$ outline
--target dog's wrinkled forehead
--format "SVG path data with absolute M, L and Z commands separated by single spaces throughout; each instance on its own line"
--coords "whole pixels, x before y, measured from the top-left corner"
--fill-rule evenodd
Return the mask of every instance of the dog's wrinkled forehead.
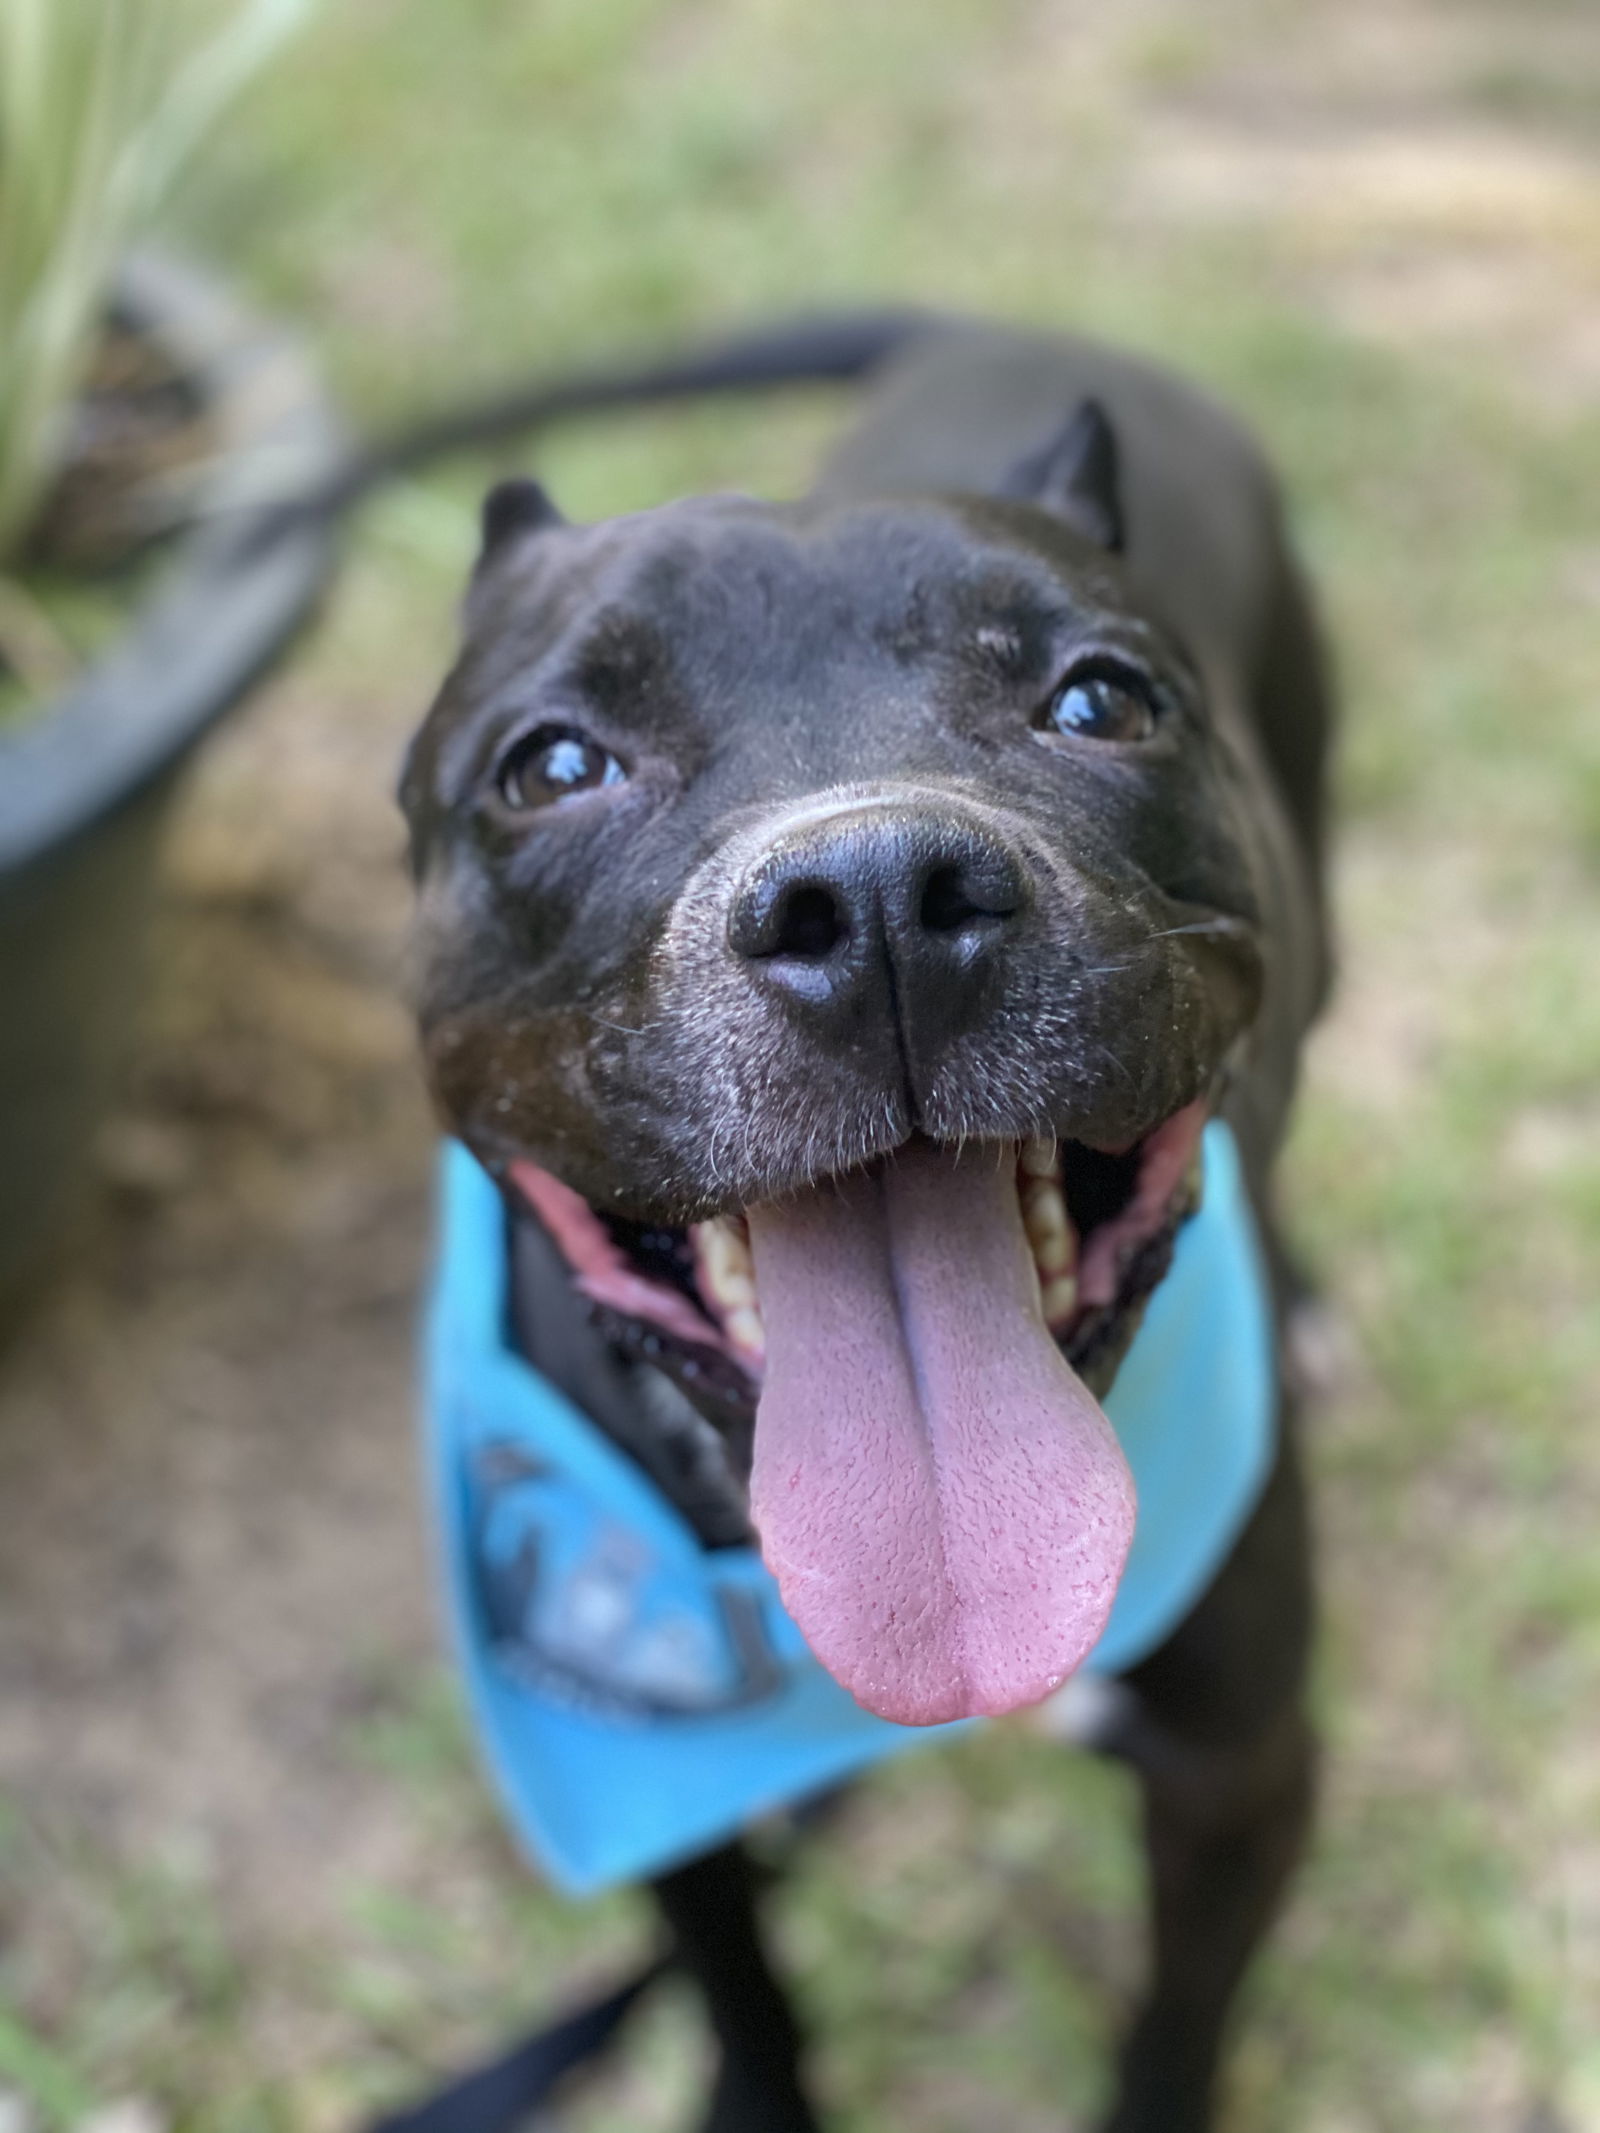
M 1174 656 L 1131 608 L 1114 567 L 1075 532 L 1004 504 L 770 505 L 729 497 L 698 499 L 596 526 L 514 525 L 488 550 L 467 603 L 464 650 L 417 748 L 405 795 L 413 811 L 460 805 L 498 743 L 526 717 L 568 717 L 608 745 L 664 754 L 682 782 L 722 770 L 718 805 L 731 802 L 734 764 L 773 798 L 863 777 L 972 770 L 963 719 L 989 695 L 1047 687 L 1068 643 L 1089 634 L 1168 661 Z

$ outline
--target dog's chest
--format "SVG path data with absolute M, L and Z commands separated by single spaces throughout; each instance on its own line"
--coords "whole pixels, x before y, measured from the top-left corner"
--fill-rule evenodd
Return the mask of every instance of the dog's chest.
M 450 1613 L 482 1747 L 513 1824 L 545 1873 L 576 1894 L 643 1877 L 879 1760 L 950 1730 L 893 1726 L 859 1708 L 807 1652 L 753 1547 L 705 1547 L 680 1504 L 517 1349 L 508 1335 L 506 1223 L 497 1190 L 463 1149 L 446 1152 L 441 1251 L 426 1348 L 429 1464 Z M 1276 1416 L 1273 1334 L 1258 1242 L 1231 1136 L 1218 1124 L 1207 1132 L 1205 1194 L 1106 1403 L 1138 1483 L 1140 1520 L 1111 1622 L 1085 1673 L 1113 1675 L 1152 1651 L 1188 1612 L 1228 1553 L 1270 1469 Z

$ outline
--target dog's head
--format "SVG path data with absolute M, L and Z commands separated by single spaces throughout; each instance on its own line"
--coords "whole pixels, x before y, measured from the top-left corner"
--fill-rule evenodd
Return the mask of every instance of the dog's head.
M 419 885 L 420 1011 L 429 1078 L 447 1123 L 538 1214 L 609 1333 L 657 1362 L 724 1426 L 756 1411 L 753 1510 L 787 1602 L 827 1665 L 872 1708 L 915 1722 L 1030 1702 L 1066 1674 L 1100 1634 L 1132 1530 L 1131 1484 L 1087 1383 L 1105 1390 L 1191 1203 L 1199 1134 L 1229 1054 L 1257 1011 L 1263 967 L 1245 777 L 1184 648 L 1139 605 L 1120 562 L 1111 439 L 1091 409 L 992 498 L 776 505 L 718 496 L 589 527 L 566 524 L 533 483 L 491 496 L 461 654 L 414 745 L 402 785 Z

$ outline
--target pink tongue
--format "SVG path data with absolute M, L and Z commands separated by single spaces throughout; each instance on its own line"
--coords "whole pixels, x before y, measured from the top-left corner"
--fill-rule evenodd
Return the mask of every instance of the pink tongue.
M 765 1557 L 792 1616 L 823 1665 L 869 1710 L 908 1725 L 1005 1712 L 1040 1700 L 1079 1665 L 1103 1632 L 1133 1533 L 1134 1484 L 1108 1420 L 1044 1329 L 1012 1164 L 991 1146 L 959 1155 L 929 1147 L 903 1150 L 884 1171 L 829 1183 L 793 1201 L 750 1208 L 749 1223 L 766 1334 L 766 1366 L 755 1439 L 751 1502 Z

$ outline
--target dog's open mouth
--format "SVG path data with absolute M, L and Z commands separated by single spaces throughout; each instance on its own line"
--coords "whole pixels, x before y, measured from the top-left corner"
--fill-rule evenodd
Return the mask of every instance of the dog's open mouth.
M 1133 1485 L 1110 1425 L 1084 1381 L 1165 1270 L 1176 1229 L 1193 1204 L 1205 1102 L 1191 1103 L 1121 1153 L 1040 1140 L 953 1148 L 913 1141 L 875 1165 L 680 1231 L 607 1220 L 542 1169 L 516 1161 L 509 1174 L 568 1261 L 576 1286 L 613 1320 L 638 1328 L 647 1351 L 757 1403 L 750 1499 L 763 1550 L 789 1609 L 824 1664 L 866 1707 L 907 1724 L 1002 1712 L 1039 1700 L 1078 1666 L 1102 1634 L 1133 1533 Z

